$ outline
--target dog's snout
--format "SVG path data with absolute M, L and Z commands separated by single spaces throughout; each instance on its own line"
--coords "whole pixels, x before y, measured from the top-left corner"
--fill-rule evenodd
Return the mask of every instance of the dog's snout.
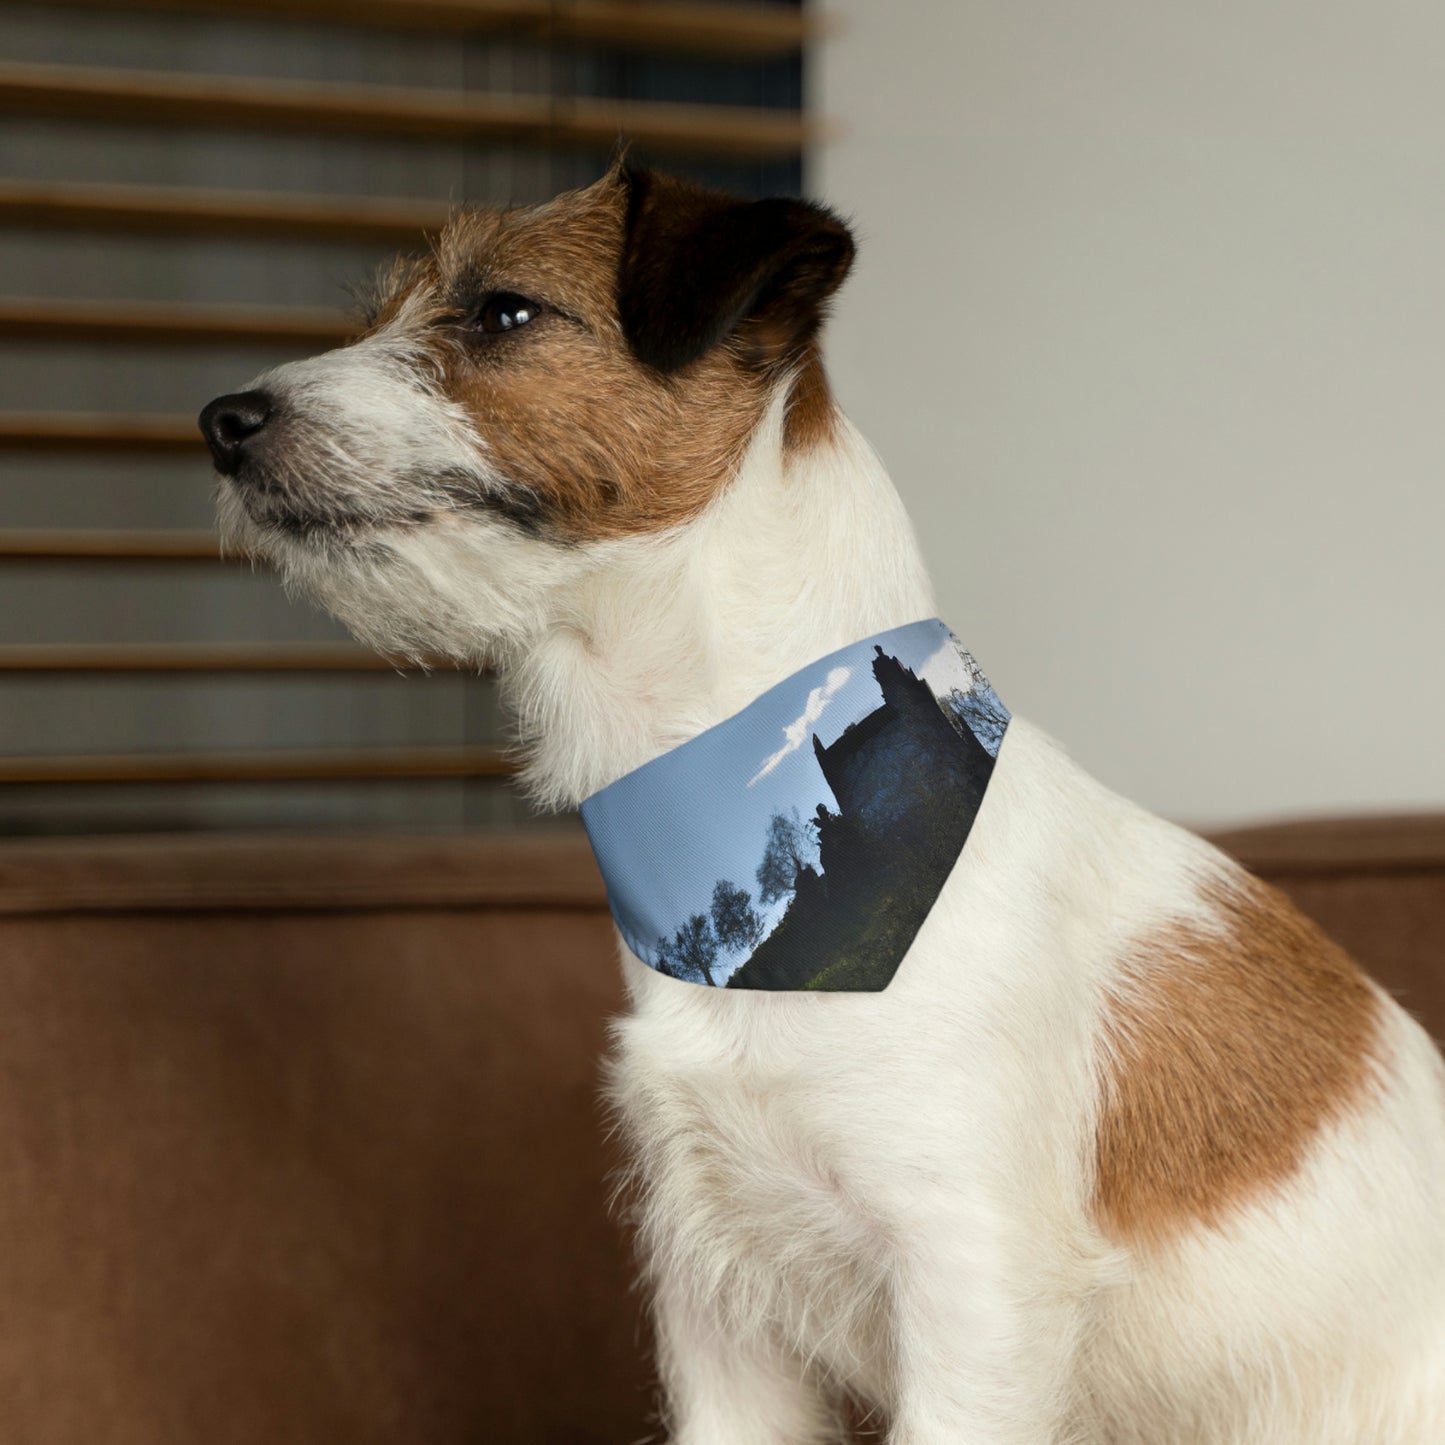
M 273 412 L 273 399 L 262 390 L 223 395 L 210 402 L 200 413 L 199 424 L 218 470 L 225 475 L 233 475 L 240 467 L 247 443 L 265 427 Z

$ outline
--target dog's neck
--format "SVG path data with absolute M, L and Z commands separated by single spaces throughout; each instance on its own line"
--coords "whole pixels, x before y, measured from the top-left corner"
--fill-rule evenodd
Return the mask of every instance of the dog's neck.
M 526 757 L 525 777 L 540 802 L 569 807 L 634 768 L 733 714 L 768 687 L 819 657 L 863 637 L 934 614 L 932 592 L 909 521 L 879 459 L 857 431 L 840 415 L 829 439 L 796 453 L 784 445 L 781 396 L 760 425 L 734 481 L 701 518 L 673 534 L 598 545 L 594 565 L 555 597 L 547 629 L 508 669 L 505 686 L 519 721 Z

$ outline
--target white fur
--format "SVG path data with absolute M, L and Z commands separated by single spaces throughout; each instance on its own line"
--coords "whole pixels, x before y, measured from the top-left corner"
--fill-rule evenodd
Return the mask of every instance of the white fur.
M 1243 1208 L 1224 1230 L 1187 1232 L 1174 1248 L 1146 1256 L 1109 1243 L 1090 1215 L 1102 1005 L 1130 942 L 1169 920 L 1205 914 L 1200 888 L 1230 868 L 1208 845 L 1107 793 L 1026 722 L 1015 719 L 964 854 L 894 981 L 881 995 L 729 992 L 676 983 L 623 952 L 633 1009 L 617 1026 L 611 1091 L 636 1155 L 641 1236 L 654 1295 L 669 1420 L 678 1445 L 799 1445 L 836 1439 L 836 1404 L 845 1390 L 879 1405 L 895 1445 L 1418 1445 L 1445 1438 L 1445 1129 L 1440 1060 L 1419 1029 L 1390 1003 L 1380 1096 L 1321 1136 L 1290 1186 Z M 869 634 L 933 615 L 933 597 L 906 518 L 878 459 L 845 423 L 834 443 L 786 460 L 779 393 L 734 481 L 699 520 L 668 535 L 561 548 L 473 514 L 380 534 L 366 550 L 263 535 L 233 508 L 232 526 L 369 639 L 389 649 L 501 659 L 537 794 L 566 806 L 732 712 L 807 662 Z

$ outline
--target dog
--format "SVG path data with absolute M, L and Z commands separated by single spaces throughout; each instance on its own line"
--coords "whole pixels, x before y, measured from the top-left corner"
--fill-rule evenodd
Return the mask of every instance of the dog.
M 653 1304 L 666 1422 L 677 1445 L 802 1445 L 839 1439 L 846 1408 L 873 1409 L 894 1445 L 1422 1445 L 1445 1438 L 1445 1073 L 1423 1029 L 1282 898 L 1199 839 L 1109 793 L 1033 726 L 1012 720 L 972 834 L 891 984 L 872 994 L 748 993 L 669 979 L 622 948 L 631 1011 L 616 1024 L 609 1088 L 635 1160 L 640 1245 Z M 834 404 L 819 354 L 820 325 L 855 255 L 849 227 L 826 208 L 792 199 L 743 201 L 620 162 L 597 184 L 528 209 L 460 211 L 430 253 L 386 275 L 361 339 L 319 357 L 278 367 L 202 412 L 228 545 L 261 557 L 385 654 L 496 666 L 517 722 L 527 784 L 544 805 L 567 808 L 741 710 L 779 680 L 838 648 L 935 613 L 929 581 L 905 512 L 879 460 Z

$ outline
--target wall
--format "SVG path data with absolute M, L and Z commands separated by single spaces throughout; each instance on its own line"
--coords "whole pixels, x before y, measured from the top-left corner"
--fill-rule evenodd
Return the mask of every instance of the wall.
M 1423 4 L 1165 4 L 829 0 L 840 29 L 812 70 L 813 103 L 843 123 L 844 137 L 816 157 L 809 188 L 853 217 L 863 252 L 830 329 L 829 354 L 839 397 L 885 457 L 913 513 L 938 580 L 942 613 L 977 654 L 1011 707 L 1057 734 L 1089 770 L 1164 814 L 1199 823 L 1326 811 L 1445 806 L 1445 692 L 1438 659 L 1445 595 L 1445 12 Z

